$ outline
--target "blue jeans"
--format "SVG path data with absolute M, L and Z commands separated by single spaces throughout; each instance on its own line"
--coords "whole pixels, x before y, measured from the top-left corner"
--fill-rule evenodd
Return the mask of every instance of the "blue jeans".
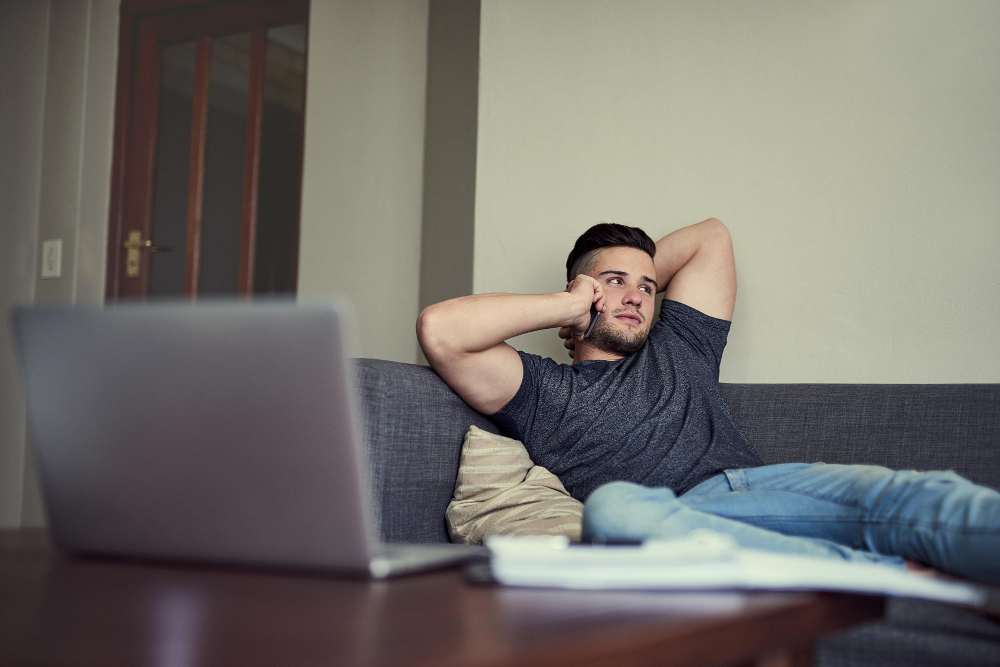
M 876 466 L 788 463 L 749 469 L 730 469 L 703 482 L 678 498 L 668 488 L 649 488 L 626 482 L 609 483 L 595 490 L 584 504 L 583 539 L 612 542 L 635 541 L 653 537 L 682 537 L 699 527 L 732 535 L 741 546 L 784 553 L 838 558 L 904 567 L 903 559 L 915 561 L 958 575 L 990 583 L 1000 583 L 1000 492 L 971 483 L 953 472 L 894 471 Z

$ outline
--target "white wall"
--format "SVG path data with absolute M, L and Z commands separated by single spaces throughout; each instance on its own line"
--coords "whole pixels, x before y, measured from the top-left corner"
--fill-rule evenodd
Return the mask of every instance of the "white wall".
M 418 312 L 428 0 L 325 0 L 311 4 L 298 293 L 301 300 L 324 298 L 338 293 L 353 302 L 362 335 L 356 335 L 356 355 L 411 362 L 415 359 L 415 323 Z
M 620 2 L 589 0 L 484 0 L 482 17 L 474 291 L 546 292 L 564 288 L 564 260 L 575 238 L 592 223 L 608 219 L 644 227 L 654 238 L 712 215 L 728 223 L 737 253 L 739 297 L 722 372 L 723 382 L 1000 382 L 1000 261 L 1000 31 L 1000 2 L 894 1 Z M 562 360 L 564 353 L 553 330 L 516 339 L 517 346 Z

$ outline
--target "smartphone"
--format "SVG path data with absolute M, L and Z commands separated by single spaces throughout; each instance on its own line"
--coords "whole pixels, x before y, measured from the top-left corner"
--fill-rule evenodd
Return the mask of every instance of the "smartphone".
M 585 333 L 584 338 L 589 338 L 591 334 L 594 329 L 601 312 L 597 310 L 595 302 L 591 307 L 591 320 L 589 325 Z

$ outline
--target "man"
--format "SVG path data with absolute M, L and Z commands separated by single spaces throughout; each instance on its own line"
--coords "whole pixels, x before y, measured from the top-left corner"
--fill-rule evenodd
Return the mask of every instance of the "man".
M 612 224 L 597 224 L 579 238 L 567 259 L 567 290 L 552 294 L 479 294 L 446 301 L 424 309 L 417 322 L 418 339 L 432 367 L 470 406 L 490 416 L 506 433 L 523 441 L 534 462 L 554 472 L 574 497 L 585 501 L 583 538 L 599 541 L 627 541 L 684 535 L 698 527 L 729 533 L 743 546 L 800 554 L 879 562 L 903 568 L 905 558 L 985 582 L 1000 583 L 1000 493 L 971 483 L 952 473 L 895 472 L 881 467 L 793 463 L 764 466 L 732 418 L 718 385 L 720 362 L 729 331 L 737 291 L 733 248 L 727 228 L 714 218 L 667 234 L 655 244 L 641 229 Z M 504 341 L 518 334 L 557 327 L 573 360 L 572 366 L 515 350 Z M 654 322 L 654 294 L 666 290 L 658 321 Z M 599 313 L 589 338 L 592 313 Z

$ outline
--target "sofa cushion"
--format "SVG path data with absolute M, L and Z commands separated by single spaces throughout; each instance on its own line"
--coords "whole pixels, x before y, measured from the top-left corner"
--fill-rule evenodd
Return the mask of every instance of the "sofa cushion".
M 446 518 L 452 542 L 479 544 L 490 535 L 527 536 L 564 536 L 576 541 L 580 540 L 583 504 L 571 497 L 557 477 L 544 467 L 534 465 L 522 443 L 516 440 L 485 431 L 473 425 L 469 429 L 464 442 L 453 499 L 448 508 Z

